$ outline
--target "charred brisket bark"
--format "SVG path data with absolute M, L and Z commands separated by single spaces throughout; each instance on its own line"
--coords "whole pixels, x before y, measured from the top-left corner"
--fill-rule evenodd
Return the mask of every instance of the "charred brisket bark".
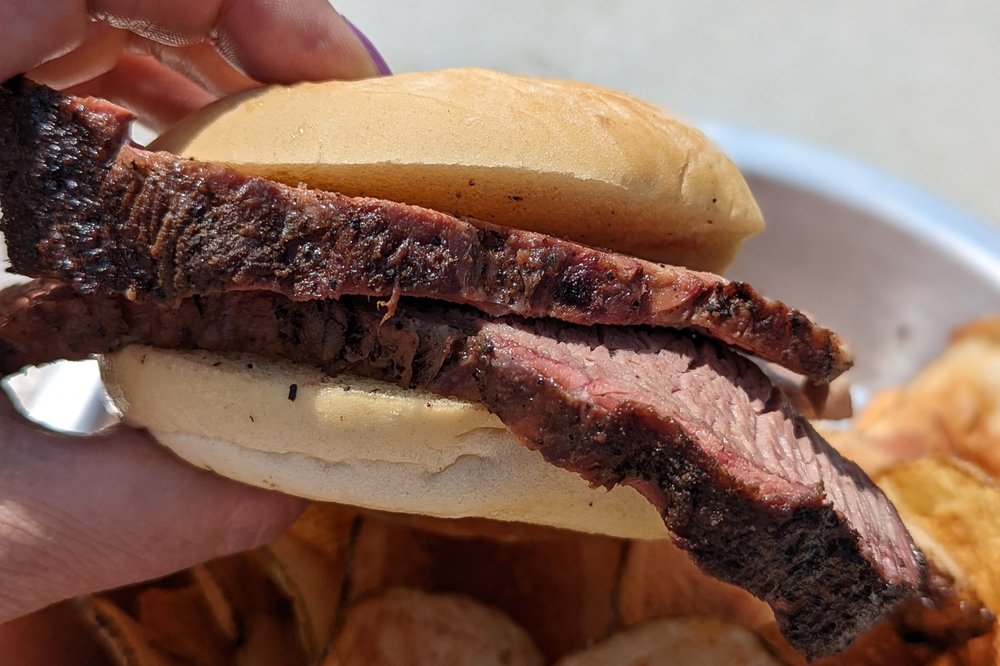
M 0 88 L 0 200 L 4 213 L 1 223 L 14 269 L 24 275 L 68 280 L 84 293 L 100 290 L 174 298 L 247 289 L 275 291 L 296 300 L 334 299 L 346 294 L 427 297 L 472 305 L 489 314 L 554 318 L 578 324 L 649 325 L 693 329 L 825 383 L 851 366 L 850 356 L 836 335 L 785 304 L 763 298 L 748 285 L 681 268 L 660 265 L 526 231 L 514 230 L 395 202 L 345 196 L 283 185 L 264 179 L 244 176 L 230 169 L 139 149 L 127 143 L 129 114 L 105 102 L 68 96 L 16 79 Z
M 0 372 L 10 373 L 25 365 L 110 351 L 131 343 L 226 352 L 245 352 L 317 365 L 330 374 L 349 372 L 486 404 L 526 446 L 539 450 L 548 462 L 576 472 L 596 485 L 632 485 L 657 507 L 675 538 L 707 572 L 748 589 L 770 603 L 790 642 L 813 657 L 842 648 L 922 584 L 923 567 L 919 554 L 890 502 L 855 465 L 842 459 L 789 405 L 755 365 L 723 346 L 691 334 L 646 328 L 578 327 L 545 320 L 491 318 L 469 308 L 402 299 L 391 317 L 367 299 L 346 297 L 338 301 L 293 302 L 277 294 L 241 292 L 191 298 L 178 303 L 100 294 L 82 295 L 67 286 L 38 282 L 0 292 Z

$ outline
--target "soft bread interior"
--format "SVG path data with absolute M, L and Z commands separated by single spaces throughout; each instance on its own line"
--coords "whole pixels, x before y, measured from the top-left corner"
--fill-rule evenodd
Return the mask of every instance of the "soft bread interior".
M 480 406 L 355 377 L 330 378 L 312 367 L 240 356 L 222 356 L 205 352 L 180 352 L 133 346 L 102 358 L 102 375 L 112 399 L 129 425 L 146 428 L 160 441 L 188 461 L 234 479 L 309 498 L 387 511 L 449 518 L 474 517 L 521 522 L 629 538 L 666 537 L 666 529 L 656 511 L 631 488 L 593 489 L 577 475 L 547 464 L 538 453 L 518 444 L 495 416 Z
M 514 227 L 534 230 L 657 261 L 719 272 L 733 259 L 742 241 L 764 229 L 761 214 L 742 176 L 728 158 L 700 133 L 653 106 L 623 94 L 578 83 L 513 76 L 485 70 L 470 69 L 415 73 L 366 80 L 256 89 L 227 98 L 187 118 L 150 147 L 198 159 L 227 163 L 244 172 L 293 184 L 400 201 Z

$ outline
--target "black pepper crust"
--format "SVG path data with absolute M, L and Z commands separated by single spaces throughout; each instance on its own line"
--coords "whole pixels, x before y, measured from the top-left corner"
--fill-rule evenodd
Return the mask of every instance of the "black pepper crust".
M 489 314 L 555 318 L 577 324 L 644 325 L 691 328 L 819 382 L 828 382 L 852 365 L 851 356 L 836 334 L 782 303 L 764 298 L 745 283 L 728 282 L 716 275 L 656 264 L 526 231 L 516 230 L 393 202 L 290 187 L 265 179 L 245 176 L 227 168 L 146 151 L 127 143 L 130 115 L 106 102 L 65 96 L 16 78 L 0 87 L 0 202 L 5 212 L 0 225 L 6 236 L 13 269 L 28 276 L 64 279 L 83 292 L 106 291 L 174 298 L 244 289 L 275 291 L 296 300 L 323 300 L 348 295 L 425 297 L 472 305 Z

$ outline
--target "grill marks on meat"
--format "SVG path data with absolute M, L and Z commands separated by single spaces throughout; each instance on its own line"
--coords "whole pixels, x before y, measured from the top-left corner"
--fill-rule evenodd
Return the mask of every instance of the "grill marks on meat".
M 550 317 L 578 324 L 648 325 L 694 329 L 821 382 L 827 382 L 851 366 L 850 356 L 836 335 L 785 304 L 765 299 L 746 284 L 728 282 L 715 275 L 659 265 L 529 232 L 509 229 L 394 202 L 296 188 L 239 174 L 227 168 L 146 151 L 127 144 L 128 116 L 120 109 L 95 100 L 68 97 L 17 79 L 0 88 L 0 199 L 5 213 L 1 223 L 15 270 L 30 276 L 64 279 L 86 292 L 111 291 L 176 298 L 235 290 L 268 290 L 299 300 L 334 299 L 346 294 L 425 297 L 472 305 L 489 314 Z
M 688 334 L 643 328 L 576 327 L 545 320 L 489 318 L 471 309 L 402 299 L 391 317 L 365 299 L 348 297 L 337 301 L 294 302 L 276 294 L 240 292 L 192 298 L 176 304 L 98 294 L 84 296 L 68 287 L 37 282 L 0 293 L 0 370 L 8 374 L 24 365 L 109 351 L 129 343 L 261 354 L 320 366 L 330 374 L 349 372 L 483 403 L 525 444 L 540 451 L 547 461 L 573 471 L 597 485 L 630 484 L 655 505 L 678 541 L 707 572 L 750 590 L 771 604 L 790 641 L 810 656 L 842 648 L 922 583 L 923 570 L 919 555 L 891 504 L 854 464 L 844 461 L 789 405 L 756 366 L 727 348 Z

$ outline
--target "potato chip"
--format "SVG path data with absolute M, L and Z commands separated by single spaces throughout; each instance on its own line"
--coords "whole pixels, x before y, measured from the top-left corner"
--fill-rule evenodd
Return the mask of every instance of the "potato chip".
M 515 522 L 510 522 L 478 517 L 446 518 L 416 514 L 407 514 L 367 510 L 362 514 L 382 521 L 400 525 L 405 528 L 456 538 L 487 539 L 499 542 L 548 541 L 559 539 L 565 539 L 568 533 L 564 530 L 543 525 Z
M 353 600 L 392 587 L 407 587 L 440 592 L 463 594 L 500 609 L 529 631 L 544 654 L 551 659 L 604 638 L 615 628 L 615 598 L 624 542 L 611 538 L 549 529 L 547 538 L 521 541 L 497 541 L 491 538 L 453 537 L 440 533 L 407 528 L 404 524 L 368 516 L 359 529 L 353 562 L 353 578 L 348 597 Z
M 99 596 L 93 596 L 82 599 L 84 616 L 94 628 L 97 636 L 119 666 L 175 666 L 179 664 L 149 644 L 148 637 L 140 624 L 112 602 Z
M 262 565 L 262 559 L 257 551 L 211 561 L 204 565 L 234 613 L 239 635 L 234 657 L 228 663 L 242 665 L 279 664 L 293 666 L 316 663 L 308 659 L 300 642 L 298 621 L 293 610 L 293 602 L 277 585 Z
M 844 456 L 857 464 L 870 475 L 905 460 L 910 460 L 915 456 L 914 449 L 922 452 L 923 444 L 902 439 L 888 439 L 880 442 L 856 429 L 830 429 L 821 423 L 816 425 L 821 435 Z
M 175 573 L 138 584 L 130 585 L 103 591 L 98 594 L 103 598 L 107 599 L 127 614 L 134 618 L 138 618 L 139 612 L 139 597 L 143 591 L 152 587 L 163 589 L 178 589 L 190 586 L 192 582 L 190 570 L 186 569 Z
M 194 584 L 199 588 L 213 622 L 225 641 L 234 645 L 239 640 L 239 629 L 235 612 L 219 583 L 203 565 L 193 567 L 190 571 Z
M 677 617 L 651 621 L 620 632 L 596 646 L 561 659 L 555 666 L 653 666 L 659 664 L 683 664 L 687 666 L 782 666 L 782 661 L 775 657 L 755 633 L 736 624 L 709 617 Z
M 500 611 L 459 595 L 435 595 L 406 589 L 395 589 L 357 603 L 346 614 L 343 627 L 332 646 L 322 666 L 423 666 L 442 664 L 453 666 L 540 666 L 544 663 L 541 654 L 526 632 Z
M 259 590 L 266 585 L 273 589 L 258 560 L 247 554 L 242 554 L 209 561 L 201 565 L 210 577 L 232 612 L 236 625 L 237 633 L 241 640 L 241 618 L 255 607 L 254 597 L 259 596 Z
M 293 605 L 299 641 L 312 662 L 320 659 L 332 636 L 337 619 L 341 598 L 346 591 L 342 590 L 354 545 L 354 537 L 360 519 L 355 509 L 333 504 L 316 502 L 311 504 L 288 530 L 274 542 L 258 550 L 256 554 L 262 569 Z
M 245 618 L 245 641 L 239 648 L 234 661 L 236 666 L 301 666 L 312 663 L 305 656 L 297 644 L 296 633 L 289 618 L 276 615 L 260 610 Z
M 342 591 L 345 569 L 343 558 L 332 560 L 323 553 L 288 533 L 258 551 L 266 571 L 272 576 L 275 583 L 291 600 L 299 638 L 306 653 L 313 661 L 321 656 L 333 633 Z
M 183 588 L 166 588 L 150 587 L 141 591 L 138 596 L 139 609 L 138 620 L 150 645 L 186 664 L 194 666 L 211 666 L 224 662 L 235 647 L 235 643 L 224 636 L 213 618 L 200 586 L 193 584 Z
M 981 341 L 996 344 L 1000 344 L 1000 316 L 995 315 L 980 318 L 969 322 L 955 330 L 952 334 L 951 339 L 954 344 L 969 339 L 977 339 Z
M 389 587 L 401 586 L 432 590 L 435 586 L 432 555 L 426 544 L 427 538 L 419 531 L 381 520 L 373 516 L 366 516 L 360 523 L 351 556 L 352 575 L 345 596 L 349 603 Z
M 753 629 L 773 621 L 774 617 L 769 607 L 746 591 L 718 580 L 704 573 L 695 565 L 687 554 L 668 540 L 634 542 L 629 545 L 621 579 L 618 603 L 620 618 L 623 625 L 630 626 L 656 618 L 672 616 L 701 615 L 712 616 Z
M 892 468 L 879 475 L 876 480 L 896 506 L 901 516 L 928 557 L 959 581 L 967 581 L 986 605 L 995 612 L 1000 608 L 1000 483 L 974 466 L 952 458 L 926 458 Z M 994 649 L 1000 655 L 1000 635 L 995 631 Z
M 218 587 L 220 592 L 232 610 L 237 627 L 240 642 L 244 639 L 245 619 L 264 608 L 270 613 L 283 613 L 288 616 L 292 615 L 290 602 L 281 592 L 264 569 L 259 558 L 255 553 L 245 553 L 207 562 L 203 565 Z
M 895 504 L 907 525 L 911 527 L 919 543 L 931 559 L 959 578 L 969 580 L 989 608 L 1000 609 L 1000 487 L 1000 483 L 973 466 L 951 458 L 927 458 L 893 468 L 878 476 L 877 482 Z
M 336 561 L 343 557 L 346 549 L 353 537 L 359 517 L 358 510 L 331 503 L 312 502 L 289 529 L 287 534 L 310 546 L 315 550 L 323 554 L 332 561 Z
M 931 455 L 953 454 L 975 463 L 995 477 L 1000 477 L 1000 448 L 996 444 L 1000 439 L 1000 333 L 994 332 L 992 324 L 981 323 L 978 328 L 972 325 L 937 359 L 920 372 L 909 384 L 879 396 L 859 419 L 855 431 L 886 454 L 887 462 L 901 462 Z M 867 466 L 869 472 L 878 471 Z

